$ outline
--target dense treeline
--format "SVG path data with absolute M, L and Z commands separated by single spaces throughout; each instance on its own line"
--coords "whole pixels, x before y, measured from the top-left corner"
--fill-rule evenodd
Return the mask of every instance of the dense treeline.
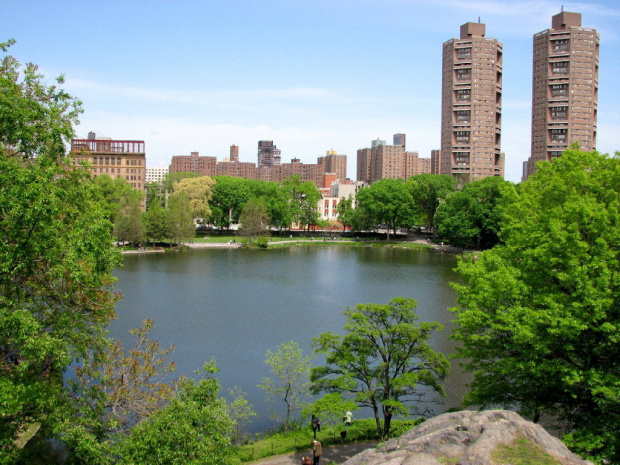
M 311 226 L 316 218 L 316 188 L 293 178 L 279 184 L 224 178 L 181 177 L 167 180 L 161 191 L 149 191 L 149 209 L 142 215 L 142 198 L 120 181 L 99 177 L 93 182 L 84 168 L 73 164 L 64 151 L 81 110 L 81 103 L 56 85 L 44 85 L 35 65 L 23 66 L 8 54 L 0 66 L 0 312 L 0 464 L 50 463 L 54 460 L 48 439 L 60 440 L 66 448 L 66 464 L 234 464 L 239 462 L 235 440 L 253 412 L 240 391 L 232 392 L 230 402 L 220 397 L 216 363 L 209 360 L 195 379 L 168 379 L 175 367 L 168 359 L 170 350 L 147 338 L 152 321 L 133 331 L 137 341 L 131 351 L 106 336 L 106 327 L 116 314 L 112 270 L 122 259 L 113 244 L 112 231 L 129 241 L 142 230 L 153 240 L 161 236 L 181 242 L 198 216 L 224 229 L 235 220 L 260 229 L 266 221 L 282 229 L 293 222 Z M 513 408 L 535 421 L 541 419 L 567 433 L 563 438 L 574 450 L 598 463 L 620 463 L 620 343 L 620 158 L 571 149 L 552 162 L 539 163 L 537 173 L 519 186 L 495 179 L 472 182 L 458 192 L 449 177 L 422 175 L 403 181 L 384 180 L 360 191 L 356 200 L 346 198 L 339 210 L 343 222 L 364 230 L 382 225 L 390 230 L 420 226 L 460 245 L 490 248 L 474 257 L 461 259 L 457 268 L 462 276 L 455 313 L 457 354 L 474 377 L 463 405 Z M 333 420 L 343 412 L 365 404 L 374 411 L 378 435 L 389 436 L 392 417 L 415 415 L 421 387 L 441 395 L 450 364 L 427 344 L 432 333 L 442 329 L 437 323 L 417 322 L 414 299 L 395 298 L 386 304 L 361 304 L 345 311 L 347 322 L 341 334 L 327 332 L 312 339 L 314 350 L 323 356 L 324 365 L 313 367 L 293 342 L 266 356 L 276 379 L 261 382 L 267 392 L 285 400 L 287 425 L 298 410 Z M 310 406 L 287 394 L 305 390 L 326 395 Z M 13 41 L 0 44 L 5 54 Z

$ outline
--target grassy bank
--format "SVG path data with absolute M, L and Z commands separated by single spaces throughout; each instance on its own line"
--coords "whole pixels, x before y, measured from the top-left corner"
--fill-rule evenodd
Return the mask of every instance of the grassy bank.
M 240 446 L 240 456 L 243 462 L 248 463 L 267 457 L 304 451 L 311 449 L 311 443 L 314 433 L 309 425 L 284 433 L 277 433 L 271 434 L 259 440 Z M 342 437 L 340 432 L 345 431 L 341 424 L 335 427 L 322 425 L 321 431 L 317 433 L 317 438 L 324 447 L 374 440 L 379 440 L 374 419 L 373 418 L 355 420 L 351 426 L 346 428 L 346 435 Z M 422 419 L 403 421 L 394 419 L 392 423 L 394 428 L 392 437 L 397 437 L 423 421 Z

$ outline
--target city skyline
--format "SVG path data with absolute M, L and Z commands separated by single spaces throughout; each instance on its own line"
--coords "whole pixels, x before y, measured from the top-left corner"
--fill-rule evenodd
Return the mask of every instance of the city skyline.
M 458 36 L 459 27 L 466 22 L 483 22 L 488 36 L 503 42 L 502 150 L 505 154 L 505 179 L 519 183 L 524 162 L 530 157 L 532 73 L 532 44 L 534 34 L 551 27 L 551 17 L 562 10 L 581 13 L 583 27 L 596 28 L 601 38 L 597 149 L 608 154 L 620 149 L 620 93 L 615 83 L 620 71 L 620 7 L 610 0 L 566 3 L 489 1 L 467 2 L 440 0 L 436 2 L 360 0 L 308 1 L 288 2 L 283 0 L 211 2 L 181 1 L 172 3 L 111 1 L 95 4 L 63 0 L 56 2 L 8 0 L 0 18 L 1 42 L 13 37 L 18 43 L 8 51 L 21 61 L 38 64 L 48 83 L 63 72 L 67 79 L 63 88 L 84 102 L 84 111 L 75 136 L 84 139 L 90 131 L 117 139 L 145 140 L 148 167 L 167 167 L 172 156 L 196 152 L 221 159 L 228 156 L 231 144 L 239 147 L 239 161 L 256 163 L 256 145 L 259 140 L 273 140 L 282 153 L 282 163 L 298 157 L 303 163 L 311 163 L 331 149 L 348 156 L 348 177 L 355 179 L 357 150 L 370 146 L 373 139 L 389 139 L 396 133 L 407 134 L 407 150 L 426 158 L 441 145 L 441 75 L 442 43 Z

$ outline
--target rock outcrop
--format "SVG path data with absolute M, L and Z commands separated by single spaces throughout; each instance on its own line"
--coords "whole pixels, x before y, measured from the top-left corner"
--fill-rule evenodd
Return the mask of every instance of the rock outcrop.
M 492 460 L 493 451 L 504 445 L 513 445 L 520 439 L 531 442 L 549 455 L 560 465 L 592 465 L 592 462 L 585 461 L 573 453 L 557 438 L 547 433 L 543 427 L 525 420 L 515 412 L 503 410 L 489 410 L 485 411 L 464 411 L 444 414 L 426 421 L 398 438 L 387 441 L 377 449 L 369 449 L 347 460 L 343 465 L 485 465 L 497 463 Z

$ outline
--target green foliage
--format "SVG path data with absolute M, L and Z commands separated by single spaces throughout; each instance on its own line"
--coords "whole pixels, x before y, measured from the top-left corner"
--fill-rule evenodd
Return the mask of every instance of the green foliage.
M 152 242 L 161 241 L 169 237 L 168 234 L 169 232 L 167 227 L 170 222 L 168 210 L 164 209 L 159 202 L 151 202 L 148 209 L 144 214 L 143 219 L 145 230 L 145 237 Z
M 355 411 L 360 408 L 351 400 L 345 400 L 340 392 L 327 393 L 321 398 L 317 400 L 313 403 L 305 407 L 302 413 L 302 417 L 311 417 L 313 414 L 321 419 L 321 424 L 335 426 L 342 423 L 343 412 L 350 411 Z
M 413 200 L 402 179 L 383 179 L 359 191 L 356 196 L 357 205 L 354 224 L 356 230 L 373 229 L 380 225 L 387 225 L 387 240 L 390 240 L 390 231 L 396 232 L 396 228 L 409 225 L 411 220 Z
M 439 206 L 448 195 L 456 190 L 456 181 L 451 175 L 420 174 L 409 178 L 406 183 L 414 204 L 413 210 L 419 222 L 415 224 L 421 224 L 425 225 L 428 231 L 434 233 L 435 229 L 435 214 Z
M 123 198 L 120 204 L 120 209 L 114 223 L 114 235 L 117 240 L 121 242 L 128 242 L 132 244 L 138 244 L 143 242 L 146 236 L 145 231 L 145 226 L 143 220 L 143 214 L 139 198 L 134 198 L 127 200 Z
M 361 304 L 346 310 L 347 322 L 344 328 L 348 333 L 343 337 L 330 332 L 324 333 L 313 339 L 313 346 L 317 352 L 325 355 L 326 365 L 311 369 L 312 392 L 347 392 L 354 395 L 354 401 L 359 405 L 369 407 L 373 409 L 378 434 L 385 439 L 389 434 L 392 417 L 399 414 L 406 415 L 417 413 L 417 407 L 411 403 L 419 400 L 426 392 L 445 395 L 441 382 L 450 371 L 450 364 L 443 355 L 432 350 L 427 341 L 435 331 L 443 329 L 438 322 L 415 323 L 418 318 L 415 312 L 416 300 L 404 298 L 394 298 L 387 304 Z M 384 421 L 381 426 L 380 412 Z
M 471 391 L 465 399 L 468 405 L 516 407 L 526 416 L 538 418 L 541 413 L 555 418 L 565 430 L 573 430 L 573 439 L 586 438 L 581 444 L 590 444 L 612 462 L 619 462 L 617 429 L 620 424 L 620 404 L 617 394 L 620 388 L 620 175 L 620 158 L 568 149 L 559 159 L 538 165 L 538 172 L 522 185 L 516 198 L 506 210 L 502 231 L 503 244 L 482 253 L 477 261 L 463 260 L 457 266 L 466 283 L 456 286 L 459 306 L 454 310 L 459 327 L 452 336 L 461 343 L 457 354 L 466 361 L 463 367 L 474 374 Z M 598 446 L 585 432 L 595 432 L 601 442 Z
M 213 195 L 209 202 L 212 210 L 212 214 L 210 218 L 210 223 L 221 228 L 228 228 L 231 222 L 238 223 L 242 210 L 250 198 L 250 184 L 247 179 L 227 176 L 218 176 L 214 178 L 216 182 L 214 188 Z
M 243 207 L 239 220 L 241 224 L 241 234 L 249 239 L 249 244 L 252 245 L 253 239 L 255 236 L 259 236 L 266 233 L 269 223 L 269 218 L 267 214 L 265 205 L 262 199 L 256 199 L 252 198 Z
M 83 359 L 89 350 L 100 351 L 104 345 L 103 328 L 114 316 L 115 297 L 110 291 L 113 269 L 121 258 L 112 246 L 111 225 L 105 218 L 87 173 L 81 169 L 69 170 L 64 156 L 65 144 L 73 135 L 72 126 L 81 110 L 79 102 L 57 87 L 44 85 L 33 64 L 23 69 L 13 57 L 6 56 L 0 68 L 0 229 L 2 236 L 0 243 L 0 416 L 0 463 L 10 462 L 15 452 L 14 441 L 28 425 L 39 424 L 43 435 L 53 427 L 64 407 L 67 392 L 63 389 L 62 374 L 72 362 Z M 0 48 L 6 51 L 8 44 L 1 44 Z
M 321 199 L 321 195 L 314 183 L 310 181 L 305 182 L 301 182 L 299 175 L 294 175 L 285 179 L 282 185 L 283 189 L 287 192 L 290 211 L 290 217 L 291 221 L 307 226 L 309 231 L 310 226 L 316 225 L 319 217 L 317 208 L 318 202 Z
M 195 233 L 194 217 L 189 196 L 185 190 L 179 190 L 170 196 L 168 200 L 168 212 L 167 217 L 168 221 L 167 228 L 168 235 L 177 245 L 188 241 L 192 239 Z
M 234 423 L 229 416 L 229 410 L 225 401 L 219 397 L 219 382 L 211 375 L 217 371 L 214 361 L 204 365 L 203 378 L 197 382 L 188 378 L 182 383 L 178 396 L 167 406 L 137 424 L 126 438 L 121 441 L 119 448 L 121 457 L 120 464 L 147 465 L 188 464 L 193 465 L 234 465 L 239 463 L 235 447 L 231 444 L 234 433 Z
M 465 185 L 461 191 L 453 192 L 446 197 L 445 202 L 439 205 L 435 215 L 438 236 L 456 246 L 467 247 L 475 247 L 479 249 L 485 249 L 493 247 L 499 242 L 501 214 L 504 204 L 515 196 L 515 188 L 513 184 L 498 177 L 488 177 Z
M 198 218 L 208 218 L 211 214 L 209 202 L 213 194 L 213 189 L 216 181 L 213 178 L 206 176 L 192 177 L 184 178 L 174 184 L 172 190 L 173 196 L 185 192 L 189 201 L 191 210 L 192 220 Z
M 286 405 L 286 412 L 283 416 L 275 410 L 272 417 L 277 420 L 283 420 L 285 431 L 291 428 L 295 413 L 301 410 L 304 406 L 304 399 L 306 398 L 309 386 L 309 377 L 311 366 L 311 356 L 303 356 L 303 351 L 296 342 L 292 341 L 280 345 L 275 353 L 268 350 L 266 361 L 276 379 L 264 378 L 258 386 L 266 392 L 269 400 L 282 400 Z

